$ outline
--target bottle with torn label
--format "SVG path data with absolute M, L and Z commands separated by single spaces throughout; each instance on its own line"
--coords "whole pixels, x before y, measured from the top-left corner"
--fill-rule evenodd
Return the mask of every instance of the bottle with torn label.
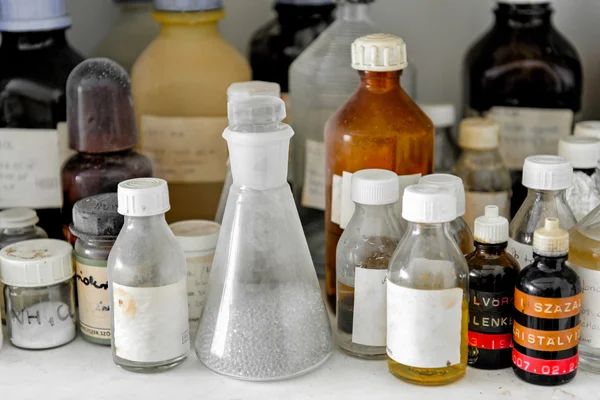
M 125 217 L 124 224 L 110 253 L 108 260 L 108 273 L 112 331 L 113 360 L 121 368 L 136 372 L 159 372 L 179 365 L 186 359 L 190 346 L 186 275 L 186 259 L 183 251 L 165 220 L 165 214 L 170 208 L 167 182 L 161 179 L 139 178 L 121 182 L 118 187 L 118 212 Z
M 227 124 L 227 109 L 226 90 L 231 83 L 250 80 L 250 68 L 244 57 L 223 39 L 218 30 L 218 23 L 224 16 L 222 0 L 154 0 L 154 18 L 161 26 L 160 34 L 138 58 L 132 70 L 132 88 L 140 134 L 140 150 L 152 160 L 154 165 L 154 175 L 169 182 L 172 210 L 166 215 L 169 222 L 193 219 L 210 220 L 214 218 L 227 172 L 227 148 L 220 135 Z
M 351 197 L 355 205 L 355 211 L 338 243 L 336 261 L 337 275 L 336 301 L 337 343 L 344 351 L 356 357 L 368 359 L 385 358 L 386 350 L 386 277 L 389 260 L 394 252 L 402 235 L 399 219 L 394 209 L 400 195 L 397 175 L 393 171 L 374 169 L 367 169 L 356 172 L 352 177 Z
M 321 366 L 330 356 L 332 349 L 330 320 L 321 296 L 320 288 L 287 177 L 289 142 L 294 131 L 286 124 L 282 123 L 285 117 L 285 106 L 282 99 L 266 96 L 255 96 L 230 102 L 228 108 L 230 126 L 223 133 L 229 149 L 233 181 L 227 203 L 209 280 L 205 304 L 195 341 L 196 354 L 202 363 L 213 371 L 234 378 L 255 381 L 268 381 L 286 379 L 307 373 Z
M 516 259 L 506 252 L 508 237 L 508 230 L 509 224 L 507 219 L 499 215 L 499 208 L 494 205 L 485 206 L 485 214 L 475 219 L 475 251 L 466 257 L 469 268 L 469 365 L 476 368 L 485 369 L 501 369 L 510 367 L 512 363 L 512 341 L 514 290 L 517 276 L 519 272 L 519 265 Z
M 600 140 L 592 137 L 576 137 L 570 136 L 560 139 L 558 149 L 558 155 L 571 162 L 573 169 L 573 174 L 572 183 L 566 193 L 567 200 L 575 216 L 576 220 L 580 220 L 600 204 L 600 192 L 594 181 L 593 177 L 598 162 L 600 146 Z
M 449 173 L 455 165 L 460 153 L 460 149 L 457 143 L 455 135 L 456 115 L 456 109 L 452 103 L 425 103 L 419 102 L 419 106 L 432 121 L 435 128 L 435 157 L 434 172 L 439 173 Z
M 548 386 L 563 384 L 572 380 L 576 376 L 579 360 L 578 346 L 580 335 L 580 312 L 582 312 L 582 282 L 576 272 L 568 265 L 569 235 L 567 231 L 560 228 L 558 218 L 546 218 L 543 227 L 536 229 L 533 240 L 534 254 L 534 261 L 520 272 L 517 279 L 514 295 L 515 311 L 513 333 L 513 370 L 519 378 L 529 383 Z
M 463 378 L 467 368 L 468 340 L 468 265 L 449 229 L 449 223 L 457 217 L 456 197 L 450 188 L 422 184 L 410 186 L 404 190 L 402 216 L 408 223 L 408 228 L 390 262 L 387 280 L 387 344 L 388 366 L 391 373 L 400 379 L 417 385 L 432 386 L 447 384 Z
M 546 218 L 554 217 L 559 219 L 561 228 L 567 230 L 576 224 L 576 219 L 566 199 L 566 190 L 571 186 L 573 171 L 571 163 L 560 156 L 541 155 L 526 158 L 523 168 L 523 184 L 528 190 L 527 198 L 511 222 L 509 228 L 508 252 L 517 259 L 522 269 L 533 262 L 533 236 L 536 229 L 542 227 Z
M 582 105 L 582 64 L 575 48 L 556 28 L 553 22 L 553 0 L 496 0 L 495 22 L 491 29 L 471 47 L 466 56 L 464 81 L 466 116 L 489 116 L 501 124 L 500 152 L 512 175 L 513 195 L 511 201 L 511 215 L 515 215 L 526 196 L 527 191 L 521 184 L 522 169 L 525 158 L 537 154 L 555 154 L 559 139 L 570 134 L 573 122 Z
M 464 119 L 461 123 L 459 130 L 459 144 L 463 151 L 452 172 L 463 180 L 466 198 L 466 212 L 464 218 L 470 228 L 474 230 L 474 222 L 476 218 L 483 214 L 487 205 L 498 205 L 500 215 L 510 219 L 511 180 L 510 173 L 506 167 L 498 150 L 499 143 L 500 125 L 492 120 L 478 117 Z
M 404 187 L 417 182 L 419 177 L 432 172 L 434 161 L 434 128 L 432 122 L 403 89 L 400 83 L 402 71 L 407 65 L 406 45 L 401 38 L 388 34 L 375 34 L 358 38 L 352 45 L 352 65 L 360 77 L 359 87 L 343 106 L 330 118 L 325 128 L 326 172 L 326 264 L 325 277 L 328 299 L 333 306 L 335 302 L 335 261 L 337 244 L 341 235 L 354 211 L 354 205 L 350 196 L 350 184 L 352 173 L 362 169 L 373 168 L 392 170 L 399 175 L 399 184 Z
M 471 253 L 474 249 L 473 244 L 474 242 L 471 230 L 463 218 L 466 212 L 465 193 L 463 182 L 460 178 L 453 175 L 445 174 L 433 174 L 421 177 L 418 183 L 451 188 L 456 197 L 457 211 L 457 216 L 449 225 L 450 233 L 455 239 L 464 255 Z

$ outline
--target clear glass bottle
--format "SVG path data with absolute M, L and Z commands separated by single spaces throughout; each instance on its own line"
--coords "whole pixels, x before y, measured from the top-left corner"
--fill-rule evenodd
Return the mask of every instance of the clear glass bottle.
M 418 184 L 426 184 L 443 187 L 447 187 L 453 190 L 456 197 L 457 211 L 457 216 L 449 225 L 450 232 L 455 239 L 464 255 L 471 253 L 474 249 L 474 242 L 471 230 L 463 218 L 466 211 L 465 192 L 462 180 L 454 175 L 444 174 L 432 174 L 421 177 Z
M 573 169 L 570 162 L 558 156 L 542 155 L 528 157 L 525 161 L 523 168 L 523 184 L 528 190 L 527 198 L 511 222 L 509 229 L 508 252 L 517 259 L 522 269 L 533 262 L 533 238 L 535 230 L 543 226 L 546 218 L 553 217 L 558 218 L 562 229 L 568 230 L 577 223 L 575 217 L 566 199 L 566 191 L 570 186 L 572 181 Z
M 558 155 L 571 162 L 573 169 L 573 174 L 572 183 L 566 193 L 567 200 L 575 216 L 576 220 L 580 220 L 600 204 L 600 192 L 597 187 L 593 177 L 599 158 L 600 140 L 593 137 L 574 137 L 571 136 L 560 139 L 558 149 Z
M 450 173 L 456 162 L 460 154 L 460 149 L 458 145 L 454 134 L 456 122 L 456 110 L 453 104 L 449 103 L 425 103 L 419 102 L 419 106 L 423 111 L 432 121 L 435 128 L 435 148 L 434 152 L 435 156 L 434 173 Z
M 210 276 L 206 301 L 195 342 L 196 353 L 201 362 L 213 371 L 237 379 L 256 381 L 280 380 L 308 373 L 323 364 L 332 352 L 331 327 L 290 187 L 287 182 L 289 141 L 294 132 L 288 125 L 281 123 L 285 117 L 285 104 L 279 97 L 256 96 L 228 103 L 230 125 L 223 134 L 228 143 L 233 179 Z
M 600 140 L 600 121 L 583 121 L 576 124 L 574 128 L 574 137 L 592 137 Z M 592 178 L 593 179 L 597 189 L 600 193 L 600 154 L 599 159 L 596 167 L 596 171 L 593 173 Z
M 459 131 L 459 144 L 463 152 L 453 169 L 452 173 L 462 179 L 464 184 L 466 197 L 466 213 L 464 217 L 470 228 L 474 230 L 474 222 L 477 217 L 483 215 L 486 205 L 495 205 L 499 207 L 500 215 L 510 220 L 511 179 L 509 170 L 505 165 L 498 149 L 499 143 L 500 125 L 492 120 L 478 117 L 464 119 L 461 123 Z
M 336 303 L 337 343 L 344 351 L 356 357 L 369 359 L 386 358 L 386 277 L 389 261 L 397 246 L 402 235 L 399 219 L 395 212 L 395 204 L 399 199 L 400 194 L 397 175 L 393 171 L 374 169 L 367 169 L 356 172 L 352 177 L 351 197 L 356 206 L 354 213 L 339 241 L 336 254 L 337 274 Z
M 427 185 L 412 185 L 404 190 L 402 217 L 408 221 L 408 228 L 390 262 L 387 280 L 387 344 L 388 366 L 391 373 L 400 379 L 417 385 L 432 386 L 447 384 L 463 378 L 467 368 L 468 340 L 468 268 L 466 260 L 449 230 L 449 223 L 457 217 L 456 197 L 450 188 Z
M 156 372 L 172 368 L 180 364 L 186 359 L 190 345 L 186 277 L 186 259 L 182 249 L 166 222 L 165 213 L 170 209 L 168 188 L 165 180 L 151 178 L 140 178 L 121 182 L 118 187 L 118 212 L 125 217 L 124 224 L 110 253 L 108 260 L 108 273 L 111 316 L 113 361 L 120 367 L 135 372 Z

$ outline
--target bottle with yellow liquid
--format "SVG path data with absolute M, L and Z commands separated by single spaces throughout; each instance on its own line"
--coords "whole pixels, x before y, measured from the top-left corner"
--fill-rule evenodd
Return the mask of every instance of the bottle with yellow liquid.
M 451 188 L 420 184 L 410 186 L 404 190 L 402 216 L 408 223 L 407 230 L 390 262 L 387 278 L 387 346 L 388 364 L 391 374 L 409 383 L 426 386 L 444 385 L 461 379 L 466 372 L 468 352 L 468 265 L 456 241 L 450 232 L 450 222 L 457 218 L 457 200 Z
M 153 160 L 155 176 L 168 180 L 172 209 L 167 215 L 168 222 L 191 219 L 213 219 L 216 211 L 227 170 L 227 146 L 221 135 L 227 124 L 227 89 L 231 83 L 250 80 L 250 69 L 245 59 L 218 34 L 218 22 L 224 15 L 221 0 L 185 0 L 176 2 L 169 0 L 154 0 L 154 18 L 161 26 L 160 34 L 139 57 L 132 70 L 132 87 L 140 133 L 140 149 Z

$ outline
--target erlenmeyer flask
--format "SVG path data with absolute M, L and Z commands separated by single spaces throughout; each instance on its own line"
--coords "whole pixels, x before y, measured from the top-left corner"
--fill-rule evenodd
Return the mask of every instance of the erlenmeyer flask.
M 287 175 L 289 141 L 293 133 L 292 128 L 280 122 L 285 118 L 285 107 L 283 101 L 275 97 L 258 96 L 230 102 L 228 108 L 230 125 L 223 134 L 228 143 L 233 181 L 227 202 L 210 278 L 206 303 L 196 337 L 196 351 L 199 358 L 207 367 L 221 374 L 240 379 L 259 381 L 285 379 L 306 373 L 323 364 L 332 352 L 330 321 L 320 294 L 319 285 L 290 187 L 286 181 Z

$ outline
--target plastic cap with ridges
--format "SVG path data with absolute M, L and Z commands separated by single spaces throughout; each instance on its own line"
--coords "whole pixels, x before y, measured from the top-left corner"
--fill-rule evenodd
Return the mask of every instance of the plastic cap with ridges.
M 507 219 L 499 215 L 499 210 L 498 206 L 492 205 L 485 206 L 485 214 L 475 219 L 474 226 L 474 239 L 480 243 L 493 244 L 497 244 L 507 242 L 509 237 L 509 223 Z
M 72 246 L 66 242 L 53 239 L 39 239 L 24 241 L 10 245 L 0 250 L 0 271 L 1 281 L 7 285 L 21 287 L 40 287 L 53 285 L 72 278 L 74 274 L 72 262 Z
M 559 218 L 547 218 L 544 223 L 544 227 L 539 228 L 535 230 L 533 240 L 533 249 L 536 254 L 547 256 L 558 256 L 567 254 L 569 249 L 569 235 L 567 231 L 559 227 Z
M 351 53 L 352 51 L 352 68 L 357 70 L 381 72 L 402 70 L 407 67 L 407 60 L 406 43 L 399 37 L 394 35 L 381 33 L 379 34 L 373 34 L 361 37 L 355 40 L 352 44 Z
M 418 223 L 439 223 L 450 222 L 457 218 L 456 196 L 454 194 L 453 190 L 449 188 L 424 184 L 412 185 L 406 188 L 403 195 L 402 216 L 407 221 Z
M 395 203 L 400 199 L 400 189 L 397 174 L 389 170 L 377 169 L 366 169 L 354 173 L 352 177 L 351 190 L 351 199 L 356 203 L 368 205 L 387 205 Z
M 66 4 L 65 0 L 0 0 L 0 31 L 24 32 L 25 31 L 46 31 L 69 27 L 72 22 L 70 17 L 67 12 Z
M 444 128 L 453 127 L 456 122 L 456 110 L 453 104 L 449 103 L 418 103 L 423 112 L 431 119 L 433 123 L 436 128 Z
M 166 181 L 158 178 L 138 178 L 121 182 L 118 186 L 118 211 L 121 215 L 136 217 L 142 217 L 158 215 L 166 213 L 170 209 L 168 185 Z
M 595 168 L 597 164 L 600 147 L 600 140 L 594 137 L 576 137 L 571 136 L 560 139 L 558 149 L 558 155 L 571 162 L 573 168 L 578 169 L 588 169 Z
M 539 155 L 527 157 L 524 162 L 522 184 L 529 189 L 540 190 L 564 190 L 570 188 L 572 181 L 573 169 L 571 163 L 563 158 L 558 156 L 548 155 Z
M 286 112 L 285 103 L 280 98 L 269 96 L 253 96 L 228 102 L 228 113 L 229 125 L 260 125 L 276 123 L 284 120 L 286 116 Z
M 489 150 L 498 148 L 499 144 L 500 125 L 496 122 L 486 118 L 477 117 L 462 119 L 459 129 L 459 144 L 461 148 L 475 150 Z
M 216 222 L 204 220 L 190 220 L 186 221 L 180 221 L 169 225 L 181 246 L 184 252 L 200 252 L 215 249 L 216 247 L 220 229 L 220 225 Z
M 574 136 L 581 137 L 579 136 L 588 137 L 592 137 L 600 139 L 600 121 L 583 121 L 576 124 L 574 130 Z
M 228 101 L 233 101 L 253 96 L 263 96 L 280 97 L 281 92 L 280 85 L 277 83 L 261 81 L 249 81 L 247 82 L 237 82 L 230 85 L 227 90 Z
M 8 209 L 0 212 L 0 228 L 8 229 L 15 228 L 23 228 L 35 225 L 39 220 L 36 211 L 26 208 L 14 208 L 12 209 Z
M 420 178 L 419 184 L 426 184 L 443 187 L 447 187 L 453 190 L 456 198 L 457 210 L 457 216 L 463 216 L 466 212 L 466 196 L 462 179 L 456 176 L 448 174 L 431 174 Z
M 153 0 L 154 7 L 157 11 L 180 12 L 186 12 L 207 11 L 218 10 L 223 8 L 222 0 Z

